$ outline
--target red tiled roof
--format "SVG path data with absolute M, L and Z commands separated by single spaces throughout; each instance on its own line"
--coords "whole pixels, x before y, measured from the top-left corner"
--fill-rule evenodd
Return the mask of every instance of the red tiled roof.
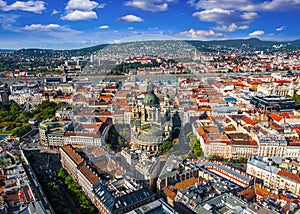
M 70 145 L 64 145 L 66 146 L 62 146 L 61 148 L 76 164 L 77 165 L 79 165 L 84 161 L 82 157 L 74 151 L 72 146 Z
M 201 102 L 209 102 L 208 99 L 202 98 L 203 99 L 198 99 L 200 103 Z
M 169 188 L 179 190 L 187 188 L 191 186 L 195 185 L 195 183 L 198 183 L 198 178 L 196 178 L 192 177 L 188 179 L 177 183 L 173 186 L 172 186 Z
M 254 187 L 252 187 L 254 186 L 250 187 L 244 190 L 239 193 L 240 195 L 245 197 L 246 200 L 251 200 L 255 195 Z
M 176 193 L 166 187 L 165 187 L 161 190 L 163 190 L 163 192 L 165 195 L 173 200 L 175 199 L 176 195 Z
M 261 188 L 259 183 L 258 185 L 256 182 L 255 187 L 256 194 L 262 198 L 268 198 L 270 196 L 271 192 L 268 188 L 262 187 Z
M 117 94 L 116 97 L 117 98 L 126 98 L 127 94 L 125 93 L 119 93 L 121 94 Z
M 102 95 L 101 94 L 100 99 L 112 99 L 114 97 L 111 95 L 105 94 L 107 95 Z
M 280 195 L 274 194 L 272 194 L 272 197 L 277 198 L 275 199 L 283 200 L 287 202 L 291 202 L 291 199 L 288 198 L 281 194 Z
M 284 118 L 290 118 L 291 117 L 289 113 L 287 112 L 282 112 L 284 113 L 280 113 L 279 115 Z
M 246 85 L 242 83 L 235 83 L 233 84 L 236 88 L 237 86 L 242 87 L 246 87 Z
M 102 127 L 101 126 L 101 124 L 80 124 L 85 128 L 90 129 L 94 129 Z
M 6 186 L 1 186 L 0 189 L 0 193 L 2 196 L 3 191 L 4 193 L 5 187 Z
M 253 140 L 251 140 L 250 143 L 250 145 L 258 146 L 258 145 L 257 141 Z
M 248 82 L 248 84 L 255 85 L 259 85 L 263 83 L 262 81 L 251 81 L 253 82 Z
M 291 146 L 298 146 L 296 147 L 300 146 L 300 142 L 293 141 L 295 142 L 289 142 L 288 145 Z M 298 132 L 298 134 L 299 134 L 299 133 Z
M 291 81 L 289 80 L 277 80 L 273 82 L 277 83 L 291 83 Z
M 276 114 L 271 113 L 270 115 L 269 113 L 269 117 L 274 120 L 278 122 L 282 120 L 282 117 Z
M 202 92 L 202 89 L 200 88 L 194 88 L 193 91 L 196 92 Z
M 300 178 L 299 174 L 294 174 L 290 172 L 288 172 L 284 170 L 280 170 L 278 173 L 278 175 L 289 178 L 290 179 L 298 182 L 299 184 L 300 182 Z
M 107 169 L 110 171 L 116 170 L 119 166 L 117 164 L 114 160 L 110 158 L 107 165 Z
M 89 181 L 92 185 L 94 185 L 100 180 L 96 174 L 97 173 L 95 173 L 85 164 L 80 167 L 80 171 Z
M 109 85 L 104 87 L 106 88 L 104 89 L 117 89 L 117 86 L 113 85 Z
M 251 119 L 245 116 L 243 119 L 243 121 L 247 123 L 248 124 L 253 125 L 251 126 L 255 125 L 255 122 Z
M 70 99 L 74 98 L 74 95 L 70 95 L 66 96 L 57 96 L 57 99 Z
M 103 115 L 112 115 L 112 112 L 103 112 Z
M 198 108 L 184 108 L 184 112 L 193 111 L 198 111 Z
M 209 140 L 207 135 L 202 127 L 198 128 L 197 130 L 199 134 L 199 135 L 203 137 L 205 142 Z
M 8 201 L 19 201 L 19 196 L 17 192 L 13 192 L 15 193 L 7 193 L 4 197 L 5 200 Z
M 85 93 L 89 91 L 89 89 L 87 88 L 83 88 L 76 91 L 79 93 L 84 92 Z

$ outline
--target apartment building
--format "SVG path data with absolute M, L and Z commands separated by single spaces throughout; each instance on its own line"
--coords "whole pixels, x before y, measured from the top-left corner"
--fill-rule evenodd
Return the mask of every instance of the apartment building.
M 261 179 L 266 187 L 276 190 L 281 189 L 292 192 L 298 196 L 300 193 L 300 175 L 298 170 L 293 170 L 281 169 L 275 164 L 282 164 L 282 158 L 268 157 L 261 157 L 257 156 L 249 159 L 247 163 L 247 173 L 259 179 Z

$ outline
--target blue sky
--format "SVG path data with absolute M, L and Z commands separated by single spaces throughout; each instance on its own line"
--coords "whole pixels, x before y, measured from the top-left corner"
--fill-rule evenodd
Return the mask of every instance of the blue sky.
M 297 22 L 300 18 L 300 0 L 269 0 L 263 1 L 251 0 L 140 0 L 32 0 L 0 0 L 0 48 L 15 49 L 34 47 L 34 48 L 67 49 L 92 46 L 98 44 L 119 42 L 131 38 L 159 38 L 165 36 L 169 38 L 184 39 L 210 40 L 244 38 L 255 37 L 265 40 L 287 41 L 300 38 L 300 29 Z

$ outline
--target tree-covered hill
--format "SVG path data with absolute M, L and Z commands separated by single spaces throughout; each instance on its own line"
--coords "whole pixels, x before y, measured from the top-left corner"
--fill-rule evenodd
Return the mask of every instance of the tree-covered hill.
M 285 41 L 281 42 L 277 41 L 265 41 L 255 38 L 250 38 L 248 39 L 244 39 L 222 40 L 204 41 L 198 40 L 186 40 L 186 42 L 194 46 L 201 51 L 209 51 L 213 52 L 225 50 L 225 51 L 237 49 L 241 50 L 252 51 L 264 51 L 266 50 L 271 51 L 292 50 L 296 50 L 300 49 L 300 39 L 292 41 Z M 86 56 L 95 53 L 100 50 L 108 46 L 108 44 L 103 44 L 95 46 L 78 49 L 64 50 L 38 49 L 21 49 L 14 52 L 15 55 L 19 57 L 30 58 L 30 57 L 35 58 L 39 57 L 44 58 L 67 58 L 73 56 Z

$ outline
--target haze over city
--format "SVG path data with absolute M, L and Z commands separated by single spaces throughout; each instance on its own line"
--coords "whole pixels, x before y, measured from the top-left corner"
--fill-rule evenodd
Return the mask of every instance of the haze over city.
M 0 0 L 0 48 L 5 49 L 36 48 L 69 49 L 92 46 L 99 44 L 121 42 L 124 38 L 142 35 L 155 35 L 149 38 L 164 35 L 177 39 L 210 40 L 217 40 L 255 37 L 263 40 L 288 41 L 297 39 L 300 34 L 297 24 L 299 17 L 300 1 L 275 0 L 261 1 L 253 0 L 249 1 L 243 0 L 234 1 L 230 0 L 221 1 L 197 0 L 181 1 L 177 0 L 142 0 L 114 1 L 100 0 L 94 1 L 90 0 L 34 1 L 18 1 L 12 0 L 8 1 Z

